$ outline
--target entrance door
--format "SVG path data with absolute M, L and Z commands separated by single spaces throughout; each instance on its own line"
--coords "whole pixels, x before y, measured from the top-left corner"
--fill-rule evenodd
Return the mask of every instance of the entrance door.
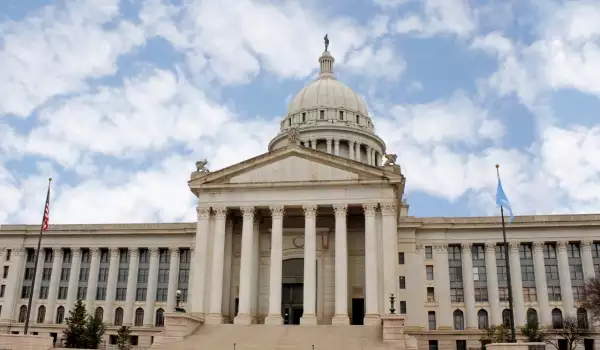
M 364 299 L 362 298 L 353 298 L 352 301 L 352 313 L 351 324 L 354 325 L 363 325 L 364 323 L 365 308 L 364 303 Z
M 302 315 L 303 311 L 303 283 L 284 283 L 282 286 L 282 313 L 284 321 L 284 324 L 295 325 L 300 324 L 300 319 Z

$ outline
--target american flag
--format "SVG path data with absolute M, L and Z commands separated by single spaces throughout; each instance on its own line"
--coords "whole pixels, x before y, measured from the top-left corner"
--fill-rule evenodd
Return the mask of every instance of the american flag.
M 46 201 L 45 206 L 44 217 L 43 215 L 42 231 L 45 232 L 49 227 L 49 209 L 50 189 L 50 185 L 48 188 Z

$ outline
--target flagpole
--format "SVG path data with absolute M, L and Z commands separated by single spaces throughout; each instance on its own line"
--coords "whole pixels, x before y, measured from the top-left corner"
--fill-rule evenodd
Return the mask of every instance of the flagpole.
M 34 290 L 35 285 L 36 281 L 37 270 L 40 253 L 42 237 L 43 235 L 46 218 L 46 209 L 49 203 L 50 189 L 52 178 L 49 178 L 48 183 L 47 195 L 45 204 L 44 208 L 44 212 L 40 229 L 37 246 L 33 272 L 33 277 L 32 282 L 31 289 L 28 300 L 27 313 L 25 321 L 24 330 L 24 334 L 27 335 L 28 333 L 29 323 L 31 312 L 32 302 Z
M 503 210 L 503 206 L 501 204 L 501 215 L 502 229 L 503 239 L 504 257 L 507 270 L 507 279 L 509 308 L 510 318 L 509 322 L 510 324 L 511 338 L 510 342 L 515 343 L 516 341 L 516 334 L 514 318 L 513 301 L 513 297 L 511 275 L 508 244 L 506 236 L 506 230 Z M 497 163 L 496 167 L 498 180 L 500 180 L 499 170 L 499 166 Z

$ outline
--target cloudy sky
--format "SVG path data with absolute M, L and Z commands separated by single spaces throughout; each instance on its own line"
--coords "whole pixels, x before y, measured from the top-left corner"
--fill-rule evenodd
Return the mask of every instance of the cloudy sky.
M 589 0 L 279 0 L 70 0 L 0 1 L 0 223 L 39 223 L 48 176 L 53 176 L 52 223 L 157 222 L 194 220 L 194 199 L 186 183 L 197 159 L 207 158 L 213 171 L 265 152 L 294 93 L 315 77 L 324 34 L 328 32 L 337 76 L 365 97 L 379 135 L 388 143 L 388 151 L 396 153 L 407 179 L 407 196 L 412 216 L 462 216 L 498 214 L 494 202 L 496 175 L 494 165 L 500 163 L 505 189 L 517 214 L 595 212 L 600 206 L 600 1 Z

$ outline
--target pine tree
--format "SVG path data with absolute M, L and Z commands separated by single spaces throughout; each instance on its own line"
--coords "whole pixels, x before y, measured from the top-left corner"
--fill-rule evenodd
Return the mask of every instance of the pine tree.
M 87 322 L 86 309 L 81 300 L 77 300 L 74 309 L 69 311 L 70 316 L 65 319 L 67 327 L 63 332 L 65 340 L 65 348 L 87 348 L 86 329 Z
M 84 348 L 91 349 L 97 349 L 101 342 L 105 331 L 106 327 L 101 318 L 90 315 L 88 315 L 85 329 L 85 333 L 84 335 L 87 341 L 86 347 Z
M 126 326 L 122 326 L 118 331 L 117 336 L 117 345 L 119 350 L 129 350 L 132 348 L 131 339 L 131 332 L 130 328 Z

